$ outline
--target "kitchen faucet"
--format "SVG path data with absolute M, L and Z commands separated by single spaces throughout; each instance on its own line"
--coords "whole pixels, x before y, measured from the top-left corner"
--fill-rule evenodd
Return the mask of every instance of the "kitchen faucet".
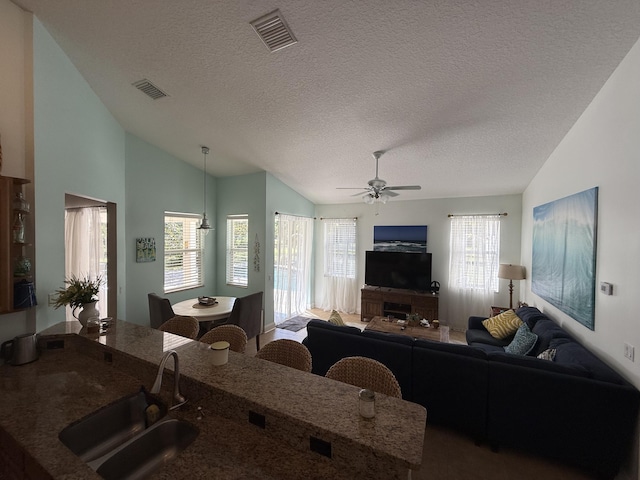
M 160 392 L 165 364 L 170 356 L 174 357 L 174 382 L 173 405 L 168 409 L 171 410 L 175 409 L 186 403 L 187 401 L 184 396 L 180 395 L 179 388 L 180 373 L 179 368 L 179 360 L 177 352 L 174 350 L 170 350 L 165 352 L 160 363 L 157 375 L 153 386 L 150 392 L 152 394 L 158 395 Z

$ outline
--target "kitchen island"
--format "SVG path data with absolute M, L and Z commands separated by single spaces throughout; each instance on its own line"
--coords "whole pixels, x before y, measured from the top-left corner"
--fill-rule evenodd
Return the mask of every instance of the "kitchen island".
M 76 322 L 63 322 L 40 333 L 41 357 L 36 362 L 18 367 L 0 366 L 0 382 L 4 401 L 0 403 L 0 423 L 5 441 L 10 438 L 24 454 L 24 460 L 54 478 L 100 478 L 58 440 L 58 433 L 66 426 L 105 405 L 153 383 L 163 352 L 174 349 L 180 357 L 181 390 L 189 403 L 169 415 L 195 424 L 201 432 L 194 442 L 176 458 L 152 475 L 154 479 L 175 478 L 266 479 L 328 478 L 345 479 L 366 478 L 405 479 L 409 469 L 418 470 L 421 464 L 426 412 L 420 405 L 377 394 L 377 413 L 375 419 L 365 420 L 358 415 L 357 395 L 359 388 L 230 351 L 228 364 L 221 366 L 211 365 L 211 352 L 205 344 L 124 321 L 116 321 L 105 335 L 87 335 Z M 171 360 L 163 381 L 162 399 L 170 400 L 173 381 Z M 310 449 L 311 437 L 320 440 L 325 448 L 319 453 Z M 264 419 L 264 425 L 255 425 L 249 422 L 250 411 Z

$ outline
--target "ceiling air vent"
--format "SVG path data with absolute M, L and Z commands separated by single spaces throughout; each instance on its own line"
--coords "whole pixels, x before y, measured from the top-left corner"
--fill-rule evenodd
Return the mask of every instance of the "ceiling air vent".
M 147 79 L 144 79 L 139 81 L 132 84 L 134 86 L 154 100 L 168 96 L 167 94 L 162 91 L 153 84 Z
M 275 52 L 298 42 L 286 23 L 279 10 L 276 10 L 251 22 L 253 28 L 270 51 Z

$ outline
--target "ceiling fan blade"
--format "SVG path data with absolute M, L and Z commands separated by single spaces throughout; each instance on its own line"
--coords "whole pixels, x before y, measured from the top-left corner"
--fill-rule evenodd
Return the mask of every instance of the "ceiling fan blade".
M 390 198 L 396 197 L 400 195 L 392 190 L 421 190 L 421 186 L 415 185 L 387 186 L 385 180 L 379 178 L 378 173 L 378 162 L 384 151 L 377 151 L 373 153 L 376 164 L 376 175 L 374 179 L 368 181 L 368 187 L 361 188 L 353 187 L 336 187 L 339 189 L 361 190 L 359 192 L 350 196 L 362 196 L 368 204 L 379 200 L 386 204 L 387 199 Z
M 421 190 L 421 186 L 415 185 L 406 185 L 404 186 L 389 186 L 385 187 L 385 190 Z

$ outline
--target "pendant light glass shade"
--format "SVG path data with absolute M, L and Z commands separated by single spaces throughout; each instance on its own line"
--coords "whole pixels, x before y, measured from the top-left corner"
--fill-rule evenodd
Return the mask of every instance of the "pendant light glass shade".
M 202 146 L 202 152 L 204 156 L 204 189 L 203 196 L 204 200 L 203 211 L 203 217 L 200 225 L 198 229 L 202 230 L 205 236 L 212 228 L 207 217 L 206 210 L 206 187 L 207 183 L 206 164 L 206 158 L 209 152 L 209 148 L 205 146 Z

